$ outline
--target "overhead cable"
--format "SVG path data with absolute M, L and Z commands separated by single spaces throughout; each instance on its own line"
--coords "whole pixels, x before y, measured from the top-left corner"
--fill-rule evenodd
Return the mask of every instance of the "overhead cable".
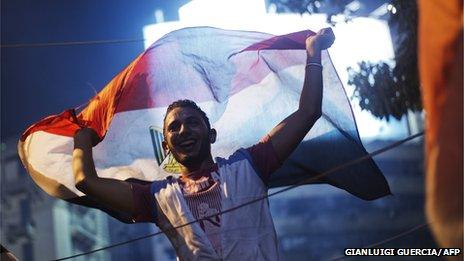
M 82 41 L 74 41 L 56 42 L 34 43 L 22 43 L 8 44 L 4 44 L 0 45 L 1 48 L 28 48 L 41 47 L 62 46 L 85 45 L 109 44 L 127 43 L 136 42 L 142 42 L 146 40 L 147 39 L 141 38 L 131 38 L 133 39 L 128 38 L 130 39 L 116 39 L 104 40 Z
M 214 214 L 179 225 L 180 226 L 173 227 L 165 231 L 161 231 L 114 244 L 99 248 L 90 251 L 69 256 L 57 259 L 54 261 L 65 260 L 91 254 L 100 251 L 131 243 L 143 239 L 160 235 L 168 231 L 174 230 L 205 220 L 224 214 L 254 203 L 296 188 L 300 186 L 320 179 L 330 174 L 350 166 L 354 165 L 399 146 L 408 141 L 424 135 L 423 131 L 407 137 L 363 156 L 332 168 L 327 171 L 311 177 L 302 179 L 292 185 L 262 196 L 249 201 L 231 208 L 226 209 Z

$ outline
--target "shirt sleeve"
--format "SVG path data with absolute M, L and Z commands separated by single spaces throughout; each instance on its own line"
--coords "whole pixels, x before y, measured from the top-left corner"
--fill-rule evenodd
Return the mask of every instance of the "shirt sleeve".
M 143 184 L 131 183 L 132 192 L 133 196 L 134 204 L 134 213 L 133 218 L 134 222 L 155 222 L 156 212 L 156 204 L 155 199 L 151 192 L 151 187 L 152 183 L 147 184 Z
M 268 184 L 270 179 L 271 174 L 283 164 L 278 160 L 277 155 L 272 144 L 270 136 L 266 135 L 256 144 L 248 148 L 247 149 L 252 159 L 255 166 L 260 173 L 258 173 L 265 184 Z

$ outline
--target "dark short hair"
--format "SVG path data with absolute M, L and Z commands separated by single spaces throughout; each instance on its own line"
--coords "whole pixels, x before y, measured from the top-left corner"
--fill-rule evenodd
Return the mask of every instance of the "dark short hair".
M 193 101 L 186 99 L 182 99 L 184 100 L 179 100 L 175 101 L 168 106 L 163 122 L 163 133 L 164 131 L 164 125 L 166 118 L 170 111 L 171 111 L 176 108 L 182 107 L 191 108 L 199 112 L 202 118 L 205 122 L 208 128 L 208 129 L 212 129 L 210 124 L 209 119 L 204 111 Z

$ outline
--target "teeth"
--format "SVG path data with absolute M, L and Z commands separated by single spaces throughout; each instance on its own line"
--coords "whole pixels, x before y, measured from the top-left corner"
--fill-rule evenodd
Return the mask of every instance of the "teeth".
M 188 141 L 181 142 L 180 145 L 183 146 L 188 146 L 193 144 L 196 142 L 193 140 L 186 140 Z

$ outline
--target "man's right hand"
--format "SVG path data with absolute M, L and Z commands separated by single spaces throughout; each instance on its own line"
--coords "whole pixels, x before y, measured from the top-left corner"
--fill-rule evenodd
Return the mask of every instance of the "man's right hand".
M 72 165 L 76 188 L 80 191 L 112 209 L 133 215 L 134 213 L 134 205 L 131 184 L 125 181 L 116 179 L 99 177 L 96 171 L 92 154 L 92 147 L 98 144 L 101 140 L 95 131 L 90 128 L 84 128 L 77 131 L 74 136 L 73 164 Z
M 92 147 L 96 146 L 101 140 L 97 133 L 92 129 L 90 128 L 83 128 L 79 130 L 74 134 L 74 140 L 75 146 L 78 145 L 89 145 Z

